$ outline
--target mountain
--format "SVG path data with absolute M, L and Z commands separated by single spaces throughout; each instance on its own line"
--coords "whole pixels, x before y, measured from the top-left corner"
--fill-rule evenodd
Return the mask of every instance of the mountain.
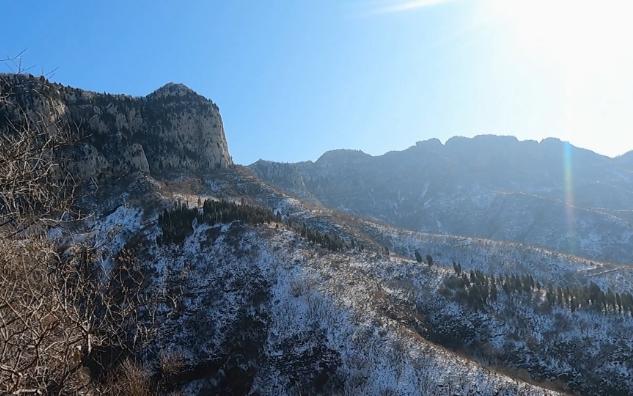
M 79 138 L 60 148 L 59 161 L 67 161 L 78 182 L 79 199 L 62 219 L 22 230 L 0 225 L 0 347 L 0 392 L 139 394 L 221 394 L 486 395 L 630 394 L 633 390 L 633 341 L 629 335 L 633 322 L 633 271 L 627 266 L 579 257 L 525 244 L 471 237 L 431 234 L 402 229 L 321 206 L 313 194 L 303 201 L 258 178 L 253 169 L 231 164 L 217 107 L 182 85 L 169 84 L 144 98 L 95 94 L 29 77 L 5 76 L 0 94 L 0 134 L 5 137 L 16 130 L 16 111 L 62 122 L 46 134 L 67 130 Z M 355 151 L 330 151 L 315 163 L 265 164 L 273 176 L 306 193 L 314 181 L 308 176 L 317 166 L 325 175 L 354 174 L 352 191 L 375 181 L 361 179 L 371 165 L 385 184 L 390 170 L 373 165 L 377 158 Z M 409 153 L 411 163 L 424 162 L 429 175 L 449 163 L 439 141 L 420 144 L 429 156 Z M 29 264 L 10 255 L 13 244 L 37 251 L 50 242 L 54 248 L 49 256 L 38 254 L 29 271 L 19 272 Z M 454 191 L 436 174 L 426 193 L 439 199 L 432 188 Z M 0 186 L 2 199 L 16 190 Z M 378 199 L 390 187 L 372 190 Z M 610 169 L 610 160 L 599 157 L 598 162 Z M 454 172 L 467 167 L 453 163 Z M 489 185 L 502 182 L 491 176 Z
M 417 231 L 470 236 L 527 243 L 596 259 L 620 262 L 633 262 L 633 252 L 629 247 L 633 241 L 633 172 L 627 166 L 627 158 L 611 159 L 554 139 L 540 141 L 520 141 L 513 137 L 484 135 L 472 138 L 454 137 L 444 144 L 434 139 L 421 142 L 403 151 L 390 152 L 380 156 L 371 156 L 358 151 L 338 150 L 326 153 L 316 161 L 289 164 L 259 161 L 249 166 L 262 179 L 298 196 L 340 210 Z
M 631 171 L 633 171 L 633 151 L 629 151 L 623 155 L 616 158 L 616 160 L 622 167 Z
M 232 165 L 218 107 L 213 103 L 183 85 L 170 83 L 144 97 L 103 94 L 76 89 L 48 82 L 42 79 L 19 74 L 1 75 L 0 82 L 2 92 L 10 93 L 9 99 L 0 109 L 0 118 L 6 122 L 17 123 L 22 115 L 20 110 L 27 109 L 30 118 L 48 120 L 50 124 L 63 125 L 72 135 L 74 146 L 66 153 L 73 165 L 73 175 L 82 179 L 102 180 L 112 176 L 119 177 L 135 172 L 139 172 L 155 175 L 178 172 L 201 172 Z

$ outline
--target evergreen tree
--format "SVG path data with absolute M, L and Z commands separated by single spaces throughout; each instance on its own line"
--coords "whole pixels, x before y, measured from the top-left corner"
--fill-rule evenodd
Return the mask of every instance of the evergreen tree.
M 497 288 L 495 283 L 493 282 L 490 287 L 490 300 L 492 301 L 496 301 L 497 299 Z
M 549 307 L 553 306 L 555 304 L 556 300 L 556 299 L 554 291 L 551 286 L 548 286 L 545 297 L 546 297 L 546 302 Z

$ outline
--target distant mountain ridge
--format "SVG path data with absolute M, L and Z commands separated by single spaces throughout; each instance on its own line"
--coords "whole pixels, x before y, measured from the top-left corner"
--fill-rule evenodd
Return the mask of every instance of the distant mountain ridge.
M 403 151 L 393 151 L 376 157 L 359 151 L 337 150 L 325 153 L 317 160 L 291 164 L 259 161 L 249 166 L 260 178 L 301 197 L 311 199 L 329 207 L 381 220 L 394 225 L 420 231 L 474 236 L 539 245 L 596 259 L 633 263 L 633 253 L 630 248 L 633 242 L 633 152 L 618 158 L 609 158 L 553 138 L 537 141 L 522 141 L 510 136 L 481 135 L 473 138 L 453 137 L 443 144 L 437 139 L 423 141 Z
M 625 167 L 630 170 L 633 171 L 633 151 L 630 151 L 620 156 L 615 158 L 615 159 L 621 166 Z

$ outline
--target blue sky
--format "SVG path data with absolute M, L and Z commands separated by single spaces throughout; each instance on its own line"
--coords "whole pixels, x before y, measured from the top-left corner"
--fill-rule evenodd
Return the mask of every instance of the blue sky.
M 603 63 L 585 61 L 616 35 L 622 41 L 629 31 L 610 30 L 598 39 L 579 36 L 588 14 L 594 19 L 595 10 L 551 9 L 547 2 L 521 10 L 520 16 L 490 0 L 451 0 L 180 1 L 1 1 L 4 22 L 0 27 L 0 58 L 24 51 L 23 62 L 33 74 L 54 71 L 51 80 L 90 90 L 145 95 L 169 81 L 181 82 L 216 102 L 221 109 L 231 153 L 237 163 L 248 164 L 260 158 L 279 161 L 314 160 L 328 149 L 351 148 L 374 154 L 405 148 L 419 140 L 486 133 L 507 134 L 536 139 L 554 135 L 611 156 L 633 149 L 633 124 L 628 115 L 633 104 L 629 63 L 629 45 L 598 54 Z M 604 14 L 603 26 L 613 26 L 613 14 L 630 16 L 628 8 Z M 579 39 L 583 41 L 582 51 L 559 51 L 562 47 L 574 49 Z M 550 17 L 536 28 L 545 12 Z M 614 72 L 608 68 L 615 64 L 623 66 Z

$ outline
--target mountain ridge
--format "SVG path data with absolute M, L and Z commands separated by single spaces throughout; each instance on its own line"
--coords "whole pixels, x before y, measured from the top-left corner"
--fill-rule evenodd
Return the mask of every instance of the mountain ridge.
M 558 249 L 592 258 L 623 262 L 633 262 L 633 257 L 627 246 L 633 242 L 633 225 L 626 213 L 633 209 L 633 175 L 620 160 L 600 155 L 554 138 L 522 141 L 510 136 L 481 135 L 473 138 L 455 137 L 442 144 L 437 140 L 422 141 L 402 151 L 393 151 L 377 156 L 347 150 L 328 152 L 317 161 L 288 164 L 261 161 L 248 166 L 261 178 L 289 192 L 332 208 L 375 219 L 417 231 L 454 234 L 515 241 Z
M 473 136 L 456 135 L 449 138 L 443 143 L 439 138 L 430 138 L 423 140 L 416 141 L 414 145 L 398 150 L 390 150 L 380 154 L 373 154 L 367 153 L 361 149 L 347 148 L 337 148 L 324 151 L 316 160 L 309 160 L 293 162 L 277 161 L 273 159 L 269 159 L 261 158 L 247 166 L 250 166 L 259 161 L 275 162 L 282 163 L 303 163 L 308 162 L 315 163 L 325 157 L 347 153 L 358 153 L 359 156 L 364 156 L 373 158 L 382 157 L 394 153 L 400 153 L 404 151 L 419 149 L 429 150 L 432 149 L 442 149 L 458 147 L 464 143 L 473 142 L 506 142 L 519 144 L 525 147 L 529 146 L 537 146 L 553 148 L 560 148 L 561 145 L 568 145 L 574 149 L 608 159 L 615 160 L 626 160 L 633 159 L 633 150 L 621 155 L 611 157 L 597 152 L 590 149 L 574 145 L 572 141 L 566 141 L 556 137 L 546 137 L 539 140 L 531 139 L 520 139 L 513 135 L 482 134 L 478 134 Z

